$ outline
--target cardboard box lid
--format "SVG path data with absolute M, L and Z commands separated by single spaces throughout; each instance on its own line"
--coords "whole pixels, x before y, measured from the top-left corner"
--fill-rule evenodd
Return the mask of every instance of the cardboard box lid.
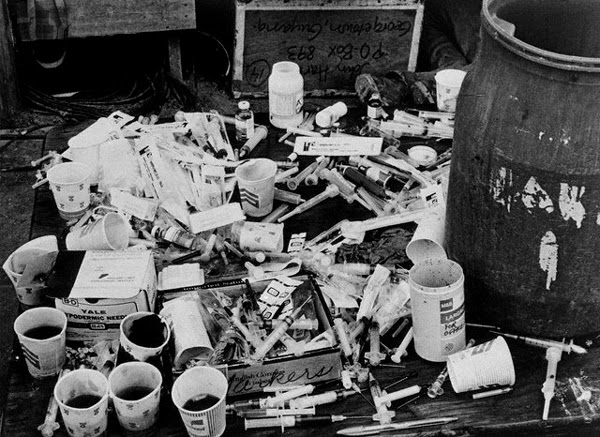
M 63 251 L 58 254 L 54 268 L 47 283 L 46 296 L 58 298 L 105 298 L 122 299 L 134 297 L 147 285 L 146 281 L 149 267 L 152 263 L 152 253 L 148 251 Z

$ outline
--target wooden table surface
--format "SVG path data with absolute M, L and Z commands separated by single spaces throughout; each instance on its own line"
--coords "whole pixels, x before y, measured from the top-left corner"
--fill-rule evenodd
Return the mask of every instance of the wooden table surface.
M 450 416 L 459 418 L 456 422 L 440 427 L 383 434 L 388 435 L 540 435 L 600 435 L 600 349 L 594 345 L 586 355 L 564 354 L 558 366 L 556 396 L 552 401 L 549 420 L 541 421 L 544 399 L 541 390 L 546 372 L 545 350 L 522 345 L 508 340 L 516 372 L 516 383 L 512 393 L 474 401 L 469 394 L 455 394 L 448 380 L 444 386 L 446 392 L 435 400 L 424 396 L 397 411 L 395 421 Z M 23 359 L 16 358 L 13 362 L 6 410 L 3 417 L 2 436 L 39 436 L 37 428 L 43 421 L 48 401 L 55 379 L 35 380 L 28 375 Z M 310 238 L 345 217 L 363 219 L 371 216 L 361 208 L 350 205 L 339 199 L 332 199 L 310 213 L 286 224 L 286 233 L 307 231 Z M 430 363 L 418 358 L 411 346 L 408 356 L 402 362 L 403 368 L 379 367 L 372 369 L 382 388 L 409 372 L 417 372 L 417 376 L 394 387 L 393 391 L 415 384 L 426 386 L 433 382 L 443 368 L 443 363 Z M 147 432 L 128 434 L 119 426 L 112 412 L 109 417 L 109 436 L 187 436 L 180 418 L 169 397 L 164 396 L 158 425 Z M 31 234 L 31 238 L 49 234 L 60 235 L 64 230 L 48 188 L 43 188 L 37 193 Z M 356 395 L 335 404 L 317 407 L 317 414 L 371 415 L 376 411 L 360 396 Z M 285 434 L 293 436 L 318 435 L 333 435 L 338 429 L 368 422 L 353 420 L 315 428 L 286 428 Z M 276 138 L 281 132 L 273 129 L 267 143 L 258 147 L 252 156 L 268 156 L 283 160 L 290 152 L 290 148 L 276 143 Z M 46 141 L 46 149 L 63 151 L 68 138 L 81 130 L 82 126 L 59 127 L 50 132 Z M 282 434 L 279 428 L 244 431 L 241 421 L 231 420 L 224 435 L 273 436 Z M 495 336 L 480 329 L 467 327 L 467 337 L 482 342 Z M 62 427 L 54 434 L 58 437 L 67 435 Z M 588 396 L 581 394 L 580 389 L 589 390 Z M 469 307 L 467 301 L 466 316 L 469 321 Z M 339 381 L 333 388 L 341 387 Z

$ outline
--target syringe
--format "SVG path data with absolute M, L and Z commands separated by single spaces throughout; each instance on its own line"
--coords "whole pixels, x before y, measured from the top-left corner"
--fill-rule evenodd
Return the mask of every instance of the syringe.
M 359 234 L 363 234 L 368 231 L 413 222 L 417 222 L 428 212 L 425 210 L 419 210 L 417 211 L 409 211 L 398 214 L 388 216 L 378 217 L 361 221 L 351 221 L 342 226 L 341 230 L 344 235 L 349 235 L 351 236 Z
M 394 354 L 391 356 L 391 360 L 395 363 L 399 364 L 402 358 L 406 353 L 408 346 L 413 339 L 413 326 L 408 331 L 405 337 L 398 347 Z
M 432 384 L 427 388 L 427 393 L 430 398 L 436 398 L 437 396 L 441 396 L 444 392 L 442 386 L 447 378 L 448 376 L 448 368 L 446 365 L 444 369 Z M 466 345 L 464 349 L 467 349 L 471 347 L 475 344 L 475 340 L 471 338 Z
M 304 169 L 294 177 L 287 179 L 286 184 L 289 190 L 295 191 L 298 187 L 302 181 L 316 169 L 320 162 L 323 157 L 318 157 L 317 160 L 312 163 Z
M 300 205 L 290 212 L 283 216 L 278 219 L 279 224 L 291 217 L 302 213 L 315 206 L 325 200 L 329 198 L 337 196 L 339 194 L 339 190 L 337 186 L 333 185 L 328 185 L 324 191 Z
M 578 345 L 574 344 L 572 338 L 570 343 L 566 343 L 554 340 L 545 339 L 509 334 L 492 330 L 490 332 L 501 335 L 505 337 L 521 341 L 529 345 L 533 346 L 546 348 L 553 347 L 557 347 L 568 354 L 572 352 L 579 354 L 586 354 L 588 350 Z
M 378 366 L 385 357 L 386 355 L 380 352 L 380 332 L 379 323 L 376 321 L 372 321 L 369 328 L 370 346 L 370 351 L 364 354 L 365 356 L 371 366 Z
M 305 417 L 299 416 L 285 416 L 274 418 L 267 418 L 251 420 L 245 419 L 245 429 L 259 428 L 280 427 L 284 431 L 285 427 L 308 426 L 316 426 L 324 424 L 329 424 L 353 418 L 369 418 L 373 416 L 355 416 L 333 415 L 319 415 L 317 416 L 309 416 Z
M 240 158 L 244 158 L 247 154 L 251 153 L 258 143 L 267 137 L 268 131 L 266 127 L 262 125 L 258 125 L 254 131 L 254 133 L 245 143 L 240 149 L 239 154 Z
M 336 401 L 345 399 L 357 393 L 353 390 L 332 390 L 319 394 L 311 396 L 295 398 L 289 402 L 290 408 L 295 408 L 299 409 L 304 408 L 308 408 L 314 406 L 327 404 L 336 402 Z
M 546 377 L 546 379 L 542 386 L 542 390 L 545 400 L 542 420 L 547 420 L 548 418 L 551 399 L 554 397 L 556 380 L 557 368 L 558 363 L 561 359 L 562 353 L 562 349 L 557 347 L 549 347 L 546 351 L 546 358 L 548 362 Z
M 342 351 L 344 355 L 348 360 L 352 360 L 352 348 L 349 341 L 345 326 L 345 322 L 341 318 L 337 317 L 334 320 L 334 326 Z
M 302 198 L 300 194 L 287 191 L 282 189 L 274 188 L 274 199 L 291 204 L 298 205 L 305 202 L 305 199 Z
M 251 359 L 258 361 L 262 360 L 290 327 L 295 320 L 296 320 L 304 306 L 312 300 L 312 296 L 310 296 L 296 309 L 293 312 L 290 316 L 286 316 L 281 324 L 275 328 L 262 344 L 258 346 L 253 354 L 252 353 Z
M 374 399 L 376 407 L 379 405 L 385 405 L 389 407 L 391 406 L 391 402 L 401 399 L 419 394 L 422 389 L 420 385 L 415 385 L 390 393 L 384 393 L 379 397 Z
M 369 374 L 369 387 L 377 412 L 377 420 L 382 424 L 387 424 L 391 423 L 392 418 L 395 416 L 395 412 L 391 411 L 388 411 L 386 404 L 378 400 L 385 394 L 381 389 L 379 384 L 370 372 Z
M 314 330 L 318 329 L 319 320 L 313 319 L 298 319 L 293 322 L 289 329 L 294 330 Z M 256 325 L 263 329 L 272 329 L 278 327 L 283 321 L 279 319 L 272 319 L 268 320 L 264 320 Z
M 330 162 L 330 158 L 326 157 L 326 158 L 322 159 L 319 164 L 316 168 L 311 174 L 306 177 L 305 181 L 304 181 L 306 185 L 310 186 L 314 186 L 315 185 L 319 182 L 320 172 L 327 167 Z

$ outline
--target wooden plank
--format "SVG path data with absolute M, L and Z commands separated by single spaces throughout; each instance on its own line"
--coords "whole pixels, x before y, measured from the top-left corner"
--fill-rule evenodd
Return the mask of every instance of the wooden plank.
M 20 103 L 19 94 L 17 72 L 15 63 L 14 44 L 11 22 L 9 16 L 7 0 L 0 0 L 0 99 L 0 122 L 7 120 L 15 113 Z
M 385 73 L 391 70 L 402 70 L 415 71 L 423 14 L 423 5 L 420 0 L 398 1 L 387 0 L 383 1 L 347 0 L 329 3 L 321 2 L 270 0 L 261 0 L 248 3 L 238 0 L 236 12 L 236 31 L 233 79 L 233 90 L 235 95 L 266 96 L 268 77 L 273 64 L 280 61 L 291 61 L 298 64 L 304 79 L 304 88 L 306 95 L 338 95 L 354 92 L 354 79 L 361 73 Z
M 181 52 L 180 38 L 176 35 L 171 35 L 168 39 L 169 65 L 171 75 L 180 80 L 183 80 L 183 74 Z
M 68 3 L 68 37 L 76 38 L 125 34 L 131 34 L 189 29 L 195 29 L 196 23 L 195 2 L 191 0 L 137 0 L 133 1 L 111 0 L 76 0 Z M 19 37 L 23 41 L 29 41 L 29 34 L 28 30 L 29 20 L 27 16 L 26 0 L 16 0 L 11 6 L 13 13 L 16 17 L 16 26 Z M 44 26 L 44 20 L 54 19 L 54 12 L 44 1 L 37 7 L 44 12 L 37 15 L 37 27 Z M 38 35 L 45 35 L 42 31 Z

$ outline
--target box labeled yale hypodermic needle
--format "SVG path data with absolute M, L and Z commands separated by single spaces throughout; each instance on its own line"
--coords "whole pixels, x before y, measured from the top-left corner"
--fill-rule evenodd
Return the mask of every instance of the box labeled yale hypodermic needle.
M 120 322 L 127 315 L 137 311 L 154 311 L 156 297 L 156 272 L 151 251 L 130 252 L 126 251 L 60 251 L 46 285 L 46 295 L 55 299 L 55 307 L 65 312 L 68 320 L 67 329 L 67 340 L 94 343 L 103 340 L 111 340 L 118 339 Z

